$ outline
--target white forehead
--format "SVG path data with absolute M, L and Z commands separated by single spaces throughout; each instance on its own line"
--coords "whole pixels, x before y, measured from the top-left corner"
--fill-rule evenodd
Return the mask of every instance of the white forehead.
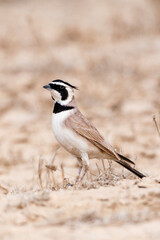
M 64 83 L 60 82 L 51 82 L 48 84 L 57 85 L 58 85 L 71 88 L 71 87 Z

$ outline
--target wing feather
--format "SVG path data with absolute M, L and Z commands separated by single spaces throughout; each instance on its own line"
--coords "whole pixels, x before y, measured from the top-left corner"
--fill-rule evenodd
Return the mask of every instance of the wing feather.
M 83 137 L 102 151 L 103 151 L 107 154 L 109 159 L 117 159 L 121 160 L 120 156 L 116 153 L 112 146 L 104 140 L 104 139 L 95 127 L 79 112 L 81 111 L 77 111 L 69 118 L 65 121 L 66 126 L 71 128 L 79 135 Z
M 121 165 L 136 175 L 141 178 L 145 177 L 145 175 L 144 175 L 137 170 L 131 167 L 130 164 L 135 164 L 131 160 L 117 153 L 116 152 L 110 144 L 104 140 L 104 139 L 95 127 L 83 116 L 79 110 L 78 110 L 65 121 L 66 126 L 73 129 L 77 134 L 85 138 L 86 139 L 95 146 L 106 154 L 106 158 L 113 160 Z

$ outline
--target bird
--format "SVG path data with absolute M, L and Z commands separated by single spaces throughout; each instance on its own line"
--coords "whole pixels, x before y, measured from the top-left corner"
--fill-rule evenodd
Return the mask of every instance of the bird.
M 131 160 L 117 152 L 111 145 L 87 119 L 80 111 L 76 104 L 74 90 L 78 90 L 77 87 L 67 82 L 60 79 L 52 80 L 48 85 L 44 85 L 43 88 L 50 91 L 52 100 L 54 101 L 54 104 L 52 118 L 52 129 L 55 137 L 62 147 L 63 146 L 71 155 L 75 156 L 78 161 L 79 165 L 79 179 L 83 168 L 82 180 L 86 173 L 89 169 L 89 165 L 90 159 L 105 159 L 112 160 L 127 169 L 135 175 L 140 178 L 146 177 L 134 167 L 135 163 Z

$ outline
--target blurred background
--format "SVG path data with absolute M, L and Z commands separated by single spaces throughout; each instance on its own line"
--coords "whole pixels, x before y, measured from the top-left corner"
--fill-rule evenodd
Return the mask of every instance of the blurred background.
M 0 99 L 0 122 L 1 126 L 0 139 L 1 165 L 26 162 L 37 156 L 51 156 L 57 143 L 52 135 L 51 126 L 52 101 L 49 95 L 41 86 L 57 78 L 67 81 L 77 86 L 80 90 L 76 92 L 77 103 L 82 111 L 111 143 L 125 154 L 129 154 L 133 159 L 138 158 L 139 163 L 146 163 L 155 162 L 155 170 L 148 169 L 152 173 L 156 172 L 156 160 L 160 154 L 158 136 L 152 119 L 153 115 L 158 114 L 160 107 L 159 95 L 160 89 L 160 19 L 159 14 L 160 2 L 155 0 L 136 0 L 132 1 L 128 0 L 102 0 L 98 2 L 93 0 L 71 1 L 67 2 L 63 0 L 55 1 L 50 0 L 46 1 L 37 0 L 27 1 L 18 1 L 0 0 L 0 7 Z
M 53 103 L 48 93 L 42 86 L 57 78 L 68 82 L 80 88 L 75 93 L 78 105 L 81 110 L 118 151 L 129 157 L 136 162 L 137 168 L 148 175 L 155 177 L 159 174 L 160 140 L 153 119 L 154 115 L 159 126 L 160 98 L 160 0 L 80 0 L 57 0 L 27 0 L 0 0 L 0 163 L 0 182 L 5 188 L 13 190 L 23 188 L 33 189 L 33 179 L 37 170 L 40 157 L 47 160 L 52 157 L 58 146 L 51 129 L 51 118 Z M 68 169 L 74 180 L 77 170 L 77 163 L 62 149 L 58 154 L 56 162 L 57 166 L 63 163 L 64 169 Z M 94 168 L 92 162 L 90 168 Z M 129 174 L 126 170 L 124 174 Z

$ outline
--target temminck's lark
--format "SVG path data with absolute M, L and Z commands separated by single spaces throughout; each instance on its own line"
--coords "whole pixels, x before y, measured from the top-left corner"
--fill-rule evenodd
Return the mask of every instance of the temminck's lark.
M 64 81 L 57 79 L 44 86 L 43 87 L 51 92 L 51 96 L 54 102 L 54 106 L 52 118 L 52 124 L 53 132 L 58 142 L 69 152 L 76 157 L 80 165 L 79 176 L 83 167 L 84 169 L 83 177 L 84 176 L 89 167 L 89 159 L 95 158 L 100 159 L 105 159 L 112 160 L 116 162 L 127 169 L 134 174 L 140 178 L 146 177 L 144 175 L 130 165 L 134 165 L 134 162 L 123 156 L 115 151 L 113 147 L 104 139 L 98 131 L 81 113 L 76 105 L 74 97 L 74 90 L 78 88 Z

